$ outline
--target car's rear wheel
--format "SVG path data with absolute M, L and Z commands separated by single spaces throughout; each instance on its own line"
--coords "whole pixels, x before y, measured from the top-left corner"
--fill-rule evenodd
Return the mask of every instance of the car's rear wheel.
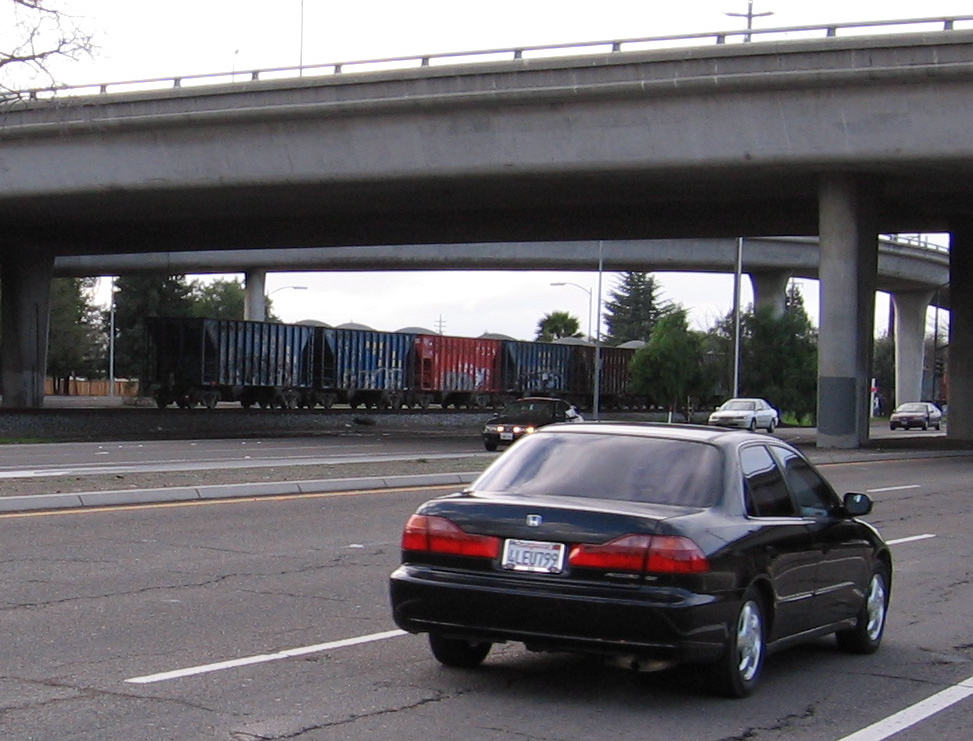
M 738 611 L 736 620 L 730 627 L 728 643 L 724 654 L 713 667 L 715 688 L 720 694 L 733 698 L 742 698 L 750 695 L 757 685 L 762 671 L 766 649 L 766 632 L 763 603 L 758 593 L 752 587 L 745 594 Z
M 493 645 L 489 642 L 482 642 L 444 637 L 440 634 L 433 632 L 429 634 L 429 644 L 434 657 L 443 665 L 452 667 L 467 668 L 479 665 L 486 657 Z
M 775 430 L 777 425 L 777 421 L 775 418 L 771 418 L 767 428 L 768 433 L 773 434 Z
M 495 441 L 484 441 L 484 446 L 487 452 L 492 452 L 496 451 L 498 447 L 498 443 Z
M 869 654 L 878 650 L 884 633 L 889 601 L 889 576 L 888 567 L 884 564 L 876 564 L 865 594 L 865 599 L 861 607 L 854 628 L 837 632 L 836 637 L 839 648 L 850 653 Z

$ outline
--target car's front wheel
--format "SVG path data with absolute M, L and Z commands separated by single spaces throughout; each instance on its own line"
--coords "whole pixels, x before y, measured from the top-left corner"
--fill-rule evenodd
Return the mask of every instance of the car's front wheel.
M 736 621 L 730 627 L 727 647 L 724 654 L 713 667 L 715 687 L 720 694 L 733 698 L 742 698 L 750 695 L 757 685 L 762 671 L 766 647 L 766 631 L 763 604 L 759 594 L 753 589 L 749 589 L 745 594 L 738 611 Z
M 755 417 L 752 417 L 748 426 L 749 431 L 751 432 L 755 432 L 757 427 L 757 421 Z
M 467 668 L 478 666 L 485 659 L 492 646 L 491 642 L 482 642 L 444 637 L 440 634 L 433 632 L 429 634 L 429 644 L 434 657 L 443 665 L 452 667 Z
M 889 576 L 888 567 L 884 564 L 876 564 L 865 594 L 865 599 L 861 607 L 854 628 L 837 632 L 836 637 L 839 648 L 850 653 L 869 654 L 878 650 L 884 633 L 889 601 Z

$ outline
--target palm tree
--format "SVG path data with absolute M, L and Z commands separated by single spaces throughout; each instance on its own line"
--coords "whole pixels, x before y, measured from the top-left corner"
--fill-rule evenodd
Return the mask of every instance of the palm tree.
M 555 311 L 546 315 L 539 321 L 536 336 L 537 341 L 548 342 L 558 339 L 568 337 L 581 338 L 580 323 L 578 319 L 567 312 Z

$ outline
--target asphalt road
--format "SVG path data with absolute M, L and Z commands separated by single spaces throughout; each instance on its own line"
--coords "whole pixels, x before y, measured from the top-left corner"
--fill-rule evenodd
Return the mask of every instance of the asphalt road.
M 519 646 L 502 647 L 477 671 L 444 670 L 431 657 L 423 637 L 397 634 L 388 613 L 386 578 L 397 562 L 400 527 L 415 505 L 440 490 L 385 491 L 24 514 L 0 516 L 0 597 L 4 640 L 0 642 L 0 736 L 11 739 L 118 741 L 180 739 L 355 741 L 460 739 L 589 741 L 596 739 L 878 741 L 907 723 L 895 741 L 966 741 L 973 736 L 973 645 L 968 624 L 973 608 L 969 457 L 897 457 L 823 464 L 823 469 L 840 490 L 869 490 L 878 503 L 871 519 L 895 545 L 893 604 L 884 647 L 872 657 L 847 656 L 826 639 L 770 659 L 760 692 L 746 701 L 727 701 L 708 695 L 695 674 L 686 670 L 641 676 L 568 655 L 532 655 Z M 895 717 L 896 725 L 860 732 Z M 944 708 L 927 716 L 929 698 Z

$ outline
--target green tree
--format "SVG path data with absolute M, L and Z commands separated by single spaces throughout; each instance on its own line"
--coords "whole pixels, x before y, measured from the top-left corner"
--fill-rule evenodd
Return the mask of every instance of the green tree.
M 115 284 L 115 370 L 118 377 L 139 377 L 145 369 L 148 358 L 147 338 L 144 319 L 148 317 L 184 317 L 193 316 L 192 288 L 187 282 L 185 276 L 139 275 L 118 277 Z
M 580 324 L 578 319 L 567 312 L 555 311 L 546 315 L 539 321 L 535 339 L 541 342 L 550 342 L 554 340 L 568 337 L 581 338 Z
M 199 317 L 242 320 L 244 316 L 245 296 L 245 287 L 239 279 L 218 279 L 209 283 L 198 281 L 192 281 L 190 299 L 192 303 L 192 314 Z
M 50 322 L 49 326 L 47 370 L 48 374 L 55 382 L 55 393 L 68 393 L 68 380 L 74 377 L 86 377 L 103 376 L 106 369 L 104 364 L 105 350 L 103 327 L 97 308 L 92 301 L 96 278 L 56 278 L 51 284 Z
M 635 393 L 643 394 L 653 401 L 673 410 L 685 409 L 689 400 L 706 393 L 707 377 L 703 370 L 702 359 L 704 355 L 704 334 L 689 329 L 687 312 L 683 307 L 675 306 L 659 319 L 647 344 L 636 352 L 632 362 L 632 386 Z
M 634 340 L 648 342 L 657 323 L 670 309 L 670 303 L 659 300 L 659 287 L 654 276 L 649 273 L 628 271 L 621 274 L 619 282 L 610 293 L 610 299 L 605 304 L 605 314 L 604 318 L 608 331 L 607 343 L 615 345 Z
M 761 308 L 742 316 L 741 395 L 765 397 L 782 411 L 789 411 L 799 419 L 813 419 L 816 412 L 817 384 L 817 332 L 807 314 L 799 288 L 793 284 L 788 290 L 785 301 L 785 312 L 776 319 L 769 308 Z

